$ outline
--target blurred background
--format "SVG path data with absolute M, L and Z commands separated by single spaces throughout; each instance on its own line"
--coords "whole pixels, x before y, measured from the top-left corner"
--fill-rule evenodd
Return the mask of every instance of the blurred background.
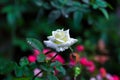
M 108 72 L 112 74 L 116 74 L 120 76 L 120 0 L 0 0 L 0 80 L 4 78 L 11 73 L 13 67 L 12 66 L 15 62 L 19 62 L 19 59 L 24 56 L 27 56 L 33 53 L 31 47 L 27 44 L 26 39 L 27 37 L 34 38 L 35 38 L 43 42 L 43 40 L 47 39 L 47 36 L 50 35 L 53 30 L 60 29 L 70 29 L 70 33 L 71 37 L 77 38 L 79 40 L 77 44 L 79 44 L 84 45 L 85 49 L 85 53 L 89 56 L 90 54 L 92 57 L 96 62 L 97 67 L 99 67 L 104 66 Z

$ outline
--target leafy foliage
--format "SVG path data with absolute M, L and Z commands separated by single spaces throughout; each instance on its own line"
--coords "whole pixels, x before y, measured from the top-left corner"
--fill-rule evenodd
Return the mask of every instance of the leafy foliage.
M 47 57 L 43 54 L 39 54 L 37 57 L 37 61 L 40 62 L 44 62 L 46 58 Z
M 29 62 L 27 58 L 25 57 L 24 57 L 20 59 L 20 66 L 25 66 L 29 64 Z
M 11 73 L 14 69 L 15 67 L 15 63 L 12 61 L 2 58 L 0 58 L 0 74 L 7 74 Z
M 61 63 L 57 61 L 54 62 L 49 65 L 53 67 L 55 66 L 56 70 L 57 70 L 63 74 L 64 76 L 66 73 L 66 72 L 64 68 L 63 68 Z
M 51 74 L 48 74 L 47 78 L 48 76 L 48 80 L 58 80 L 57 77 Z
M 27 42 L 34 48 L 40 50 L 38 51 L 42 51 L 43 50 L 43 46 L 41 42 L 35 39 L 31 38 L 27 38 Z

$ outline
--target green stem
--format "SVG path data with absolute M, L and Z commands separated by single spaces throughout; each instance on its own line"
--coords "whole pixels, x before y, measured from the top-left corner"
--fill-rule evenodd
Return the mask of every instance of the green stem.
M 73 50 L 70 46 L 69 48 L 73 54 Z

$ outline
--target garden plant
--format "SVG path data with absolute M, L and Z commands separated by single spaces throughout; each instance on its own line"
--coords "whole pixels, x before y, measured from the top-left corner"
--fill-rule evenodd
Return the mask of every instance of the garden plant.
M 120 1 L 118 0 L 61 0 L 0 0 L 0 80 L 120 80 L 120 22 L 119 24 L 120 18 Z

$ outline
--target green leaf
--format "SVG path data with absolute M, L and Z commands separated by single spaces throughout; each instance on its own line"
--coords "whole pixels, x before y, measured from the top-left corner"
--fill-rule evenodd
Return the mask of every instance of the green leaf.
M 37 67 L 36 63 L 30 63 L 29 66 L 31 69 L 35 69 Z
M 1 12 L 4 13 L 8 14 L 6 16 L 6 17 L 9 24 L 13 26 L 16 22 L 17 17 L 15 11 L 15 7 L 11 5 L 7 5 L 9 6 L 4 6 L 6 7 L 2 8 Z M 17 8 L 17 10 L 18 10 L 18 9 Z
M 101 0 L 96 0 L 96 4 L 100 7 L 105 7 L 103 8 L 107 7 L 107 3 L 105 1 Z
M 52 7 L 48 4 L 50 3 L 44 3 L 43 6 L 46 10 L 50 10 L 51 8 Z
M 0 74 L 7 74 L 13 71 L 15 67 L 15 62 L 5 59 L 1 57 L 0 58 Z
M 30 80 L 32 78 L 26 77 L 24 78 L 15 78 L 12 80 Z
M 75 29 L 79 29 L 80 25 L 80 23 L 83 17 L 83 13 L 79 11 L 75 11 L 77 12 L 74 12 L 73 17 L 74 22 L 73 20 L 74 24 Z
M 93 9 L 98 9 L 98 5 L 97 4 L 93 4 Z
M 23 70 L 23 75 L 27 77 L 27 76 L 30 77 L 28 76 L 33 76 L 33 71 L 32 73 L 31 69 L 28 68 L 30 67 L 24 67 Z
M 88 0 L 82 0 L 84 3 L 89 4 L 90 1 Z
M 57 80 L 59 79 L 55 76 L 51 74 L 48 74 L 47 76 L 48 80 Z
M 7 76 L 3 79 L 6 80 L 13 80 L 13 78 L 12 74 L 10 74 L 6 75 Z
M 9 12 L 7 15 L 7 20 L 10 25 L 14 25 L 16 22 L 16 17 L 14 13 L 13 12 Z
M 61 12 L 58 10 L 55 10 L 51 11 L 48 17 L 48 22 L 51 23 L 52 23 L 56 20 L 61 16 Z
M 24 57 L 20 59 L 20 64 L 21 66 L 25 66 L 29 64 L 29 62 L 27 58 L 25 57 Z
M 61 66 L 62 64 L 60 62 L 56 61 L 54 62 L 53 62 L 49 65 L 52 67 L 57 66 Z
M 36 77 L 35 80 L 45 80 L 43 79 Z
M 96 0 L 94 1 L 96 2 L 92 3 L 93 9 L 104 8 L 106 8 L 108 6 L 107 2 L 106 2 L 102 0 Z
M 107 2 L 107 6 L 112 10 L 114 9 L 112 5 L 108 3 Z
M 77 7 L 81 7 L 81 3 L 76 1 L 74 1 L 73 4 L 73 6 Z
M 42 6 L 43 5 L 43 1 L 41 0 L 31 0 L 38 6 Z
M 7 13 L 12 12 L 14 7 L 12 5 L 8 5 L 4 7 L 3 7 L 1 11 L 3 13 Z
M 56 68 L 56 70 L 57 70 L 63 74 L 64 76 L 66 73 L 66 72 L 61 63 L 57 61 L 54 62 L 49 65 Z
M 90 47 L 91 43 L 89 40 L 86 40 L 84 43 L 84 45 L 87 49 L 89 47 L 90 49 L 89 45 Z
M 43 46 L 41 42 L 36 39 L 32 38 L 27 38 L 27 42 L 34 48 L 39 50 L 41 53 L 43 49 Z
M 63 74 L 64 76 L 66 73 L 65 69 L 61 66 L 56 66 L 56 70 L 57 70 Z
M 107 10 L 103 8 L 100 8 L 100 10 L 104 15 L 106 19 L 109 19 L 109 16 Z
M 52 6 L 58 9 L 61 9 L 61 4 L 56 0 L 52 1 L 51 2 L 51 6 Z
M 44 62 L 44 61 L 46 58 L 47 57 L 43 54 L 39 54 L 37 57 L 37 61 L 40 62 Z
M 42 78 L 36 77 L 35 80 L 48 80 L 47 77 L 40 77 Z
M 43 69 L 44 71 L 51 72 L 53 71 L 53 66 L 52 68 L 49 64 L 45 63 L 42 63 L 44 64 L 40 65 L 40 69 Z
M 28 45 L 25 40 L 19 39 L 20 38 L 16 38 L 13 40 L 13 44 L 16 46 L 19 46 L 22 50 L 23 51 L 27 51 L 25 50 L 29 49 Z
M 23 75 L 23 68 L 18 66 L 17 64 L 15 68 L 15 73 L 16 77 L 22 77 Z
M 65 1 L 61 0 L 57 0 L 63 5 L 64 5 L 70 0 L 63 0 Z

